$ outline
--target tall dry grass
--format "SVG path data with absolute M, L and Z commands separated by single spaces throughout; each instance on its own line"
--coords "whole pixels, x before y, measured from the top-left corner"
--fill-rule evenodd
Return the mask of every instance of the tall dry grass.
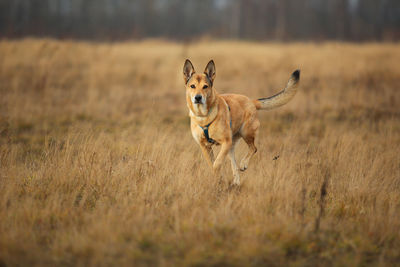
M 185 45 L 160 41 L 107 44 L 28 39 L 19 41 L 0 41 L 0 266 L 60 265 L 71 266 L 147 265 L 222 266 L 273 266 L 294 265 L 321 266 L 366 265 L 389 266 L 399 264 L 400 258 L 400 84 L 400 46 L 396 44 L 290 44 L 214 42 Z M 215 58 L 217 70 L 216 88 L 221 92 L 243 93 L 253 98 L 269 96 L 281 89 L 294 69 L 302 68 L 300 91 L 292 102 L 276 111 L 260 112 L 261 127 L 258 144 L 259 150 L 246 173 L 242 174 L 243 184 L 238 190 L 229 190 L 228 184 L 232 178 L 228 161 L 223 171 L 225 179 L 221 184 L 213 177 L 190 134 L 181 71 L 186 56 L 193 61 L 198 70 L 202 70 L 209 59 Z M 241 144 L 237 155 L 242 157 L 247 149 Z

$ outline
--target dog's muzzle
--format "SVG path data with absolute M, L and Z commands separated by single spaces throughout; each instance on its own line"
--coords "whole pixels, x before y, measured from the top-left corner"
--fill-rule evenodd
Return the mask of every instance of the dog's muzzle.
M 203 100 L 202 95 L 196 95 L 194 98 L 194 103 L 197 104 L 202 104 L 202 98 Z

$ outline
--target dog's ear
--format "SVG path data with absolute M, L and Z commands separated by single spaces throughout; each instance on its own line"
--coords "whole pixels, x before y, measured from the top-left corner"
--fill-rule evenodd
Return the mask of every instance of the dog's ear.
M 208 77 L 211 81 L 213 83 L 216 76 L 216 70 L 215 65 L 213 60 L 210 60 L 205 69 L 204 72 Z
M 191 77 L 195 72 L 195 70 L 190 60 L 188 59 L 187 58 L 184 64 L 183 71 L 183 76 L 185 83 L 186 85 L 187 83 Z

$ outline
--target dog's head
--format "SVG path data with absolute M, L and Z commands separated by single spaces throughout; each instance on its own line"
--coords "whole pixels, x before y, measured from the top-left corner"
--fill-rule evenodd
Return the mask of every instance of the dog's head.
M 189 101 L 194 105 L 200 105 L 209 104 L 213 97 L 213 83 L 216 76 L 215 64 L 213 60 L 210 60 L 205 69 L 203 73 L 196 73 L 194 67 L 188 58 L 185 62 L 183 69 L 183 76 L 185 83 L 187 99 Z

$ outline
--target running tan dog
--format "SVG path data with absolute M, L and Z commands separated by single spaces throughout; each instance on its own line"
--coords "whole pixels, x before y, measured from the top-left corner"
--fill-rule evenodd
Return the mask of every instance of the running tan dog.
M 275 108 L 283 105 L 290 101 L 296 93 L 298 83 L 300 76 L 300 71 L 296 70 L 290 78 L 284 90 L 273 96 L 256 100 L 251 100 L 246 96 L 235 94 L 218 94 L 212 86 L 216 76 L 215 64 L 212 60 L 208 63 L 203 73 L 196 73 L 191 62 L 187 59 L 184 64 L 183 73 L 186 89 L 186 97 L 189 114 L 191 118 L 191 131 L 194 138 L 200 146 L 208 164 L 213 168 L 215 174 L 219 174 L 221 166 L 226 155 L 230 157 L 232 169 L 234 177 L 233 184 L 240 185 L 240 177 L 235 158 L 235 146 L 239 139 L 242 137 L 249 147 L 249 151 L 246 156 L 242 159 L 239 170 L 243 171 L 247 169 L 251 157 L 256 153 L 257 149 L 254 143 L 257 135 L 260 123 L 257 117 L 257 110 L 262 109 L 266 110 Z M 215 161 L 212 148 L 212 144 L 221 145 L 221 149 Z

